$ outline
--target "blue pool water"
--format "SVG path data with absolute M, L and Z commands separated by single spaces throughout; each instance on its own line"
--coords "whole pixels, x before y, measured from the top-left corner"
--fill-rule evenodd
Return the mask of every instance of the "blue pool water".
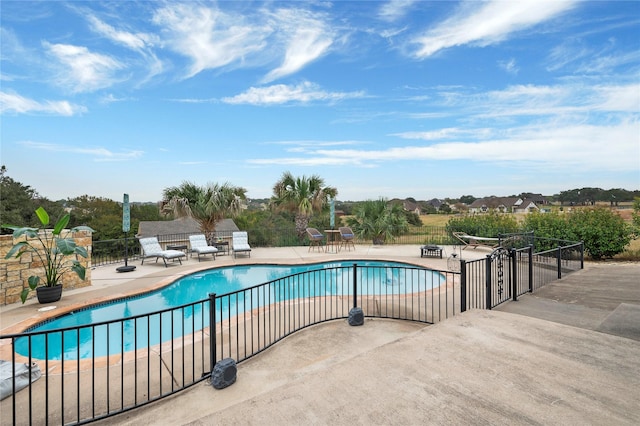
M 208 303 L 199 303 L 176 310 L 152 315 L 148 314 L 182 306 L 207 299 L 210 292 L 219 296 L 247 289 L 285 277 L 309 271 L 324 270 L 314 280 L 313 285 L 305 283 L 302 277 L 285 284 L 278 280 L 268 291 L 251 290 L 242 292 L 232 298 L 219 300 L 216 307 L 216 318 L 229 318 L 245 311 L 280 300 L 338 294 L 351 294 L 351 269 L 335 269 L 354 265 L 354 261 L 317 264 L 284 266 L 280 265 L 256 265 L 225 267 L 198 272 L 181 278 L 169 285 L 153 292 L 70 313 L 37 326 L 29 331 L 42 331 L 81 326 L 86 326 L 78 331 L 72 330 L 48 334 L 46 343 L 43 335 L 33 336 L 29 347 L 29 340 L 25 338 L 16 339 L 16 352 L 38 359 L 73 360 L 120 353 L 150 346 L 189 334 L 208 326 L 209 320 Z M 375 268 L 358 269 L 372 275 L 365 282 L 373 283 L 372 287 L 359 289 L 359 294 L 400 294 L 427 290 L 439 286 L 444 279 L 440 274 L 419 274 L 417 278 L 407 279 L 406 273 L 399 269 L 383 269 L 375 267 L 407 267 L 412 265 L 391 262 L 357 261 L 358 265 Z M 95 324 L 126 318 L 130 320 L 95 326 Z

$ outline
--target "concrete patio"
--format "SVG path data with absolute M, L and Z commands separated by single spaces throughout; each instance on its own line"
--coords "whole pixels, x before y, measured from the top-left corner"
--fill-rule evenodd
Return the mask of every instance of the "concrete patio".
M 238 365 L 237 383 L 219 391 L 204 382 L 160 402 L 108 419 L 96 424 L 190 424 L 197 425 L 220 424 L 523 424 L 640 424 L 640 294 L 640 263 L 587 263 L 585 269 L 492 311 L 469 311 L 435 325 L 368 318 L 362 327 L 350 327 L 345 320 L 320 324 L 292 335 L 255 357 Z M 183 266 L 134 262 L 137 271 L 124 274 L 115 272 L 115 265 L 92 270 L 92 287 L 65 292 L 58 307 L 142 291 L 196 270 L 215 266 L 257 263 L 295 263 L 344 259 L 374 259 L 397 260 L 446 270 L 448 259 L 420 258 L 418 246 L 356 246 L 356 251 L 333 254 L 310 252 L 306 247 L 253 249 L 250 257 L 219 256 L 215 261 L 188 260 Z M 38 316 L 37 303 L 31 301 L 24 305 L 15 305 L 1 308 L 2 328 Z M 484 257 L 491 251 L 481 248 L 462 251 L 464 259 Z M 454 250 L 447 246 L 445 255 Z

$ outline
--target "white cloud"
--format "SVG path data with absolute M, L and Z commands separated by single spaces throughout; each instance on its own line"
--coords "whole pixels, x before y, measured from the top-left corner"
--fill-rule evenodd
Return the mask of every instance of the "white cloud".
M 516 61 L 513 57 L 511 59 L 503 61 L 498 61 L 498 66 L 510 74 L 517 75 L 519 71 L 519 67 L 517 66 Z
M 492 129 L 482 129 L 476 128 L 472 129 L 448 128 L 436 129 L 438 130 L 419 132 L 404 132 L 392 134 L 390 136 L 396 136 L 405 139 L 434 140 L 452 139 L 455 138 L 472 136 L 479 139 L 489 137 L 492 133 Z
M 72 104 L 67 101 L 47 101 L 40 102 L 24 97 L 14 93 L 0 92 L 0 112 L 5 113 L 14 113 L 18 114 L 35 113 L 41 113 L 65 116 L 71 116 L 83 113 L 88 110 L 83 106 Z
M 589 56 L 593 53 L 591 50 L 580 43 L 575 39 L 569 39 L 551 49 L 548 56 L 549 65 L 547 67 L 547 71 L 555 71 L 560 69 L 573 62 L 580 60 Z
M 137 50 L 143 50 L 157 39 L 155 35 L 141 32 L 135 33 L 119 30 L 97 18 L 96 16 L 89 14 L 86 17 L 90 24 L 92 30 L 119 44 L 123 45 L 130 49 Z
M 391 0 L 381 6 L 378 12 L 378 16 L 381 20 L 389 22 L 394 22 L 400 19 L 406 15 L 409 11 L 411 7 L 415 2 L 415 0 Z
M 30 149 L 39 150 L 86 155 L 94 157 L 94 161 L 123 161 L 135 159 L 141 157 L 145 152 L 138 150 L 133 150 L 117 153 L 105 148 L 100 147 L 90 148 L 83 148 L 31 141 L 25 141 L 20 144 Z
M 258 165 L 269 165 L 292 166 L 303 166 L 307 167 L 328 166 L 360 165 L 364 165 L 360 161 L 350 158 L 325 156 L 317 157 L 309 156 L 311 157 L 299 157 L 267 159 L 248 159 L 246 163 Z
M 547 59 L 548 63 L 547 70 L 552 71 L 556 71 L 565 68 L 569 68 L 572 72 L 580 74 L 599 75 L 606 75 L 614 72 L 621 67 L 637 64 L 640 59 L 640 52 L 637 48 L 629 51 L 618 50 L 616 43 L 612 42 L 608 42 L 598 49 L 592 46 L 587 47 L 581 40 L 571 39 L 551 49 Z
M 592 88 L 594 95 L 593 109 L 601 111 L 620 112 L 634 113 L 640 114 L 640 82 L 626 85 L 618 85 L 596 86 Z
M 323 90 L 317 85 L 310 82 L 304 82 L 297 85 L 274 85 L 266 87 L 252 87 L 244 93 L 231 97 L 222 98 L 223 102 L 231 104 L 241 104 L 262 105 L 283 104 L 293 102 L 306 103 L 318 101 L 329 102 L 334 102 L 349 98 L 358 98 L 366 96 L 363 92 L 327 92 Z
M 293 74 L 325 54 L 333 43 L 333 36 L 332 31 L 319 16 L 302 10 L 292 9 L 281 9 L 272 15 L 277 23 L 279 37 L 284 38 L 285 50 L 284 58 L 281 65 L 267 74 L 262 82 L 270 82 L 287 75 Z
M 261 80 L 266 83 L 297 72 L 312 62 L 325 55 L 333 44 L 334 34 L 332 29 L 325 21 L 326 15 L 296 8 L 282 8 L 271 11 L 265 8 L 249 13 L 238 13 L 222 11 L 215 7 L 183 3 L 169 5 L 157 11 L 153 18 L 154 23 L 163 27 L 166 43 L 173 51 L 190 59 L 191 64 L 185 78 L 190 78 L 203 71 L 228 67 L 248 67 L 276 63 L 280 63 Z
M 100 102 L 104 104 L 107 104 L 121 102 L 125 102 L 134 100 L 133 98 L 129 97 L 122 97 L 120 98 L 110 93 L 102 97 L 101 96 Z
M 486 2 L 465 2 L 457 13 L 413 41 L 418 45 L 415 56 L 419 58 L 429 57 L 439 51 L 447 48 L 469 44 L 483 47 L 503 41 L 513 33 L 539 24 L 573 8 L 576 1 L 546 1 L 528 0 L 510 1 L 493 0 Z
M 95 16 L 85 11 L 83 14 L 89 22 L 91 30 L 105 37 L 115 43 L 137 52 L 143 57 L 146 62 L 147 74 L 145 81 L 162 72 L 164 68 L 163 64 L 152 50 L 153 46 L 159 43 L 159 38 L 154 34 L 143 32 L 131 32 L 117 29 L 101 20 Z
M 85 47 L 66 44 L 51 44 L 47 42 L 43 42 L 43 46 L 47 49 L 49 54 L 54 57 L 60 67 L 62 68 L 57 77 L 58 84 L 68 87 L 72 92 L 89 92 L 110 86 L 116 81 L 114 74 L 116 70 L 123 68 L 123 65 L 116 60 L 109 56 L 91 52 Z
M 512 86 L 503 91 L 487 92 L 484 96 L 484 102 L 476 103 L 475 108 L 483 111 L 478 113 L 478 118 L 534 115 L 547 116 L 574 113 L 588 114 L 596 111 L 601 112 L 619 112 L 633 114 L 637 114 L 640 103 L 640 84 L 635 83 L 626 85 L 591 86 L 585 85 L 541 86 L 530 85 L 522 86 Z
M 199 165 L 208 164 L 208 162 L 206 161 L 182 161 L 177 163 L 180 165 L 187 165 L 185 166 Z
M 613 53 L 599 53 L 591 56 L 582 64 L 577 67 L 576 72 L 590 74 L 605 74 L 614 73 L 621 67 L 632 65 L 636 65 L 640 60 L 640 49 L 627 52 Z
M 349 165 L 369 167 L 387 162 L 425 160 L 464 160 L 500 164 L 504 166 L 520 167 L 527 164 L 536 164 L 537 170 L 561 170 L 567 168 L 577 168 L 584 171 L 605 171 L 614 169 L 620 171 L 634 171 L 638 169 L 638 159 L 640 155 L 640 147 L 638 143 L 639 121 L 631 121 L 609 126 L 580 125 L 568 126 L 555 126 L 551 123 L 538 126 L 526 126 L 514 129 L 507 138 L 470 142 L 451 142 L 439 143 L 426 146 L 408 146 L 377 150 L 365 150 L 347 149 L 341 150 L 309 149 L 306 156 L 247 160 L 253 164 L 297 165 L 303 166 L 328 165 Z
M 272 32 L 271 28 L 251 22 L 241 15 L 231 15 L 216 9 L 201 6 L 193 7 L 187 3 L 171 4 L 157 11 L 153 18 L 153 22 L 164 27 L 168 46 L 177 53 L 186 56 L 191 59 L 192 63 L 186 77 L 191 77 L 205 70 L 223 67 L 235 63 L 242 63 L 248 55 L 259 52 L 266 47 L 265 38 Z

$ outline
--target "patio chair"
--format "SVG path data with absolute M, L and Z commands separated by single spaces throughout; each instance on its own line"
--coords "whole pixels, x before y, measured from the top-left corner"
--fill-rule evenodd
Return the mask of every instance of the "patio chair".
M 250 257 L 251 252 L 251 248 L 248 242 L 248 235 L 246 231 L 237 231 L 232 233 L 232 242 L 233 246 L 234 258 L 236 258 L 238 253 L 242 253 L 246 254 Z
M 343 247 L 346 249 L 350 247 L 351 247 L 355 250 L 354 240 L 355 236 L 355 235 L 350 227 L 339 227 L 339 229 L 341 237 L 341 248 Z
M 324 237 L 324 235 L 319 231 L 315 228 L 306 228 L 306 231 L 308 235 L 309 241 L 309 247 L 308 251 L 310 251 L 313 247 L 317 247 L 319 251 L 320 250 L 321 250 Z
M 141 256 L 142 260 L 141 264 L 144 264 L 144 259 L 149 258 L 156 258 L 156 264 L 159 258 L 162 258 L 166 268 L 167 266 L 167 260 L 178 260 L 182 265 L 181 258 L 186 256 L 185 252 L 178 250 L 163 250 L 156 237 L 149 237 L 147 238 L 141 238 L 139 241 L 142 249 Z
M 468 247 L 472 247 L 475 249 L 480 246 L 488 248 L 495 248 L 499 246 L 499 238 L 481 237 L 469 235 L 463 232 L 453 232 L 453 236 L 457 239 L 464 245 L 463 250 L 464 250 Z
M 197 234 L 195 235 L 190 235 L 189 237 L 191 249 L 191 253 L 197 253 L 198 257 L 198 261 L 200 261 L 200 257 L 208 254 L 212 254 L 215 261 L 217 251 L 217 247 L 211 246 L 207 243 L 206 238 L 204 234 Z

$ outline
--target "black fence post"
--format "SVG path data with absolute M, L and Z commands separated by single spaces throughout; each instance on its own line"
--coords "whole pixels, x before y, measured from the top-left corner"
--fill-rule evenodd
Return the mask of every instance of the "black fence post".
M 562 273 L 561 269 L 562 263 L 562 250 L 561 246 L 558 246 L 557 249 L 557 278 L 560 279 L 562 278 Z
M 528 270 L 529 288 L 529 293 L 533 293 L 533 244 L 529 244 L 528 256 L 529 266 Z
M 518 289 L 518 274 L 517 259 L 517 255 L 516 250 L 512 248 L 510 251 L 510 260 L 512 267 L 512 301 L 517 301 Z
M 580 269 L 584 269 L 584 243 L 582 240 L 580 243 Z
M 485 309 L 492 310 L 492 283 L 491 285 L 492 279 L 492 270 L 491 272 L 492 263 L 491 256 L 487 254 L 486 261 L 486 292 Z
M 212 374 L 216 362 L 217 354 L 217 346 L 215 320 L 216 298 L 216 293 L 209 293 L 209 317 L 210 339 L 210 362 L 211 374 Z
M 355 262 L 353 265 L 353 308 L 356 308 L 358 305 L 357 300 L 358 302 L 357 292 L 358 288 L 357 287 L 357 265 Z
M 461 301 L 461 312 L 465 312 L 467 309 L 467 289 L 466 266 L 466 261 L 462 259 L 460 261 L 460 273 L 461 295 L 460 299 Z

